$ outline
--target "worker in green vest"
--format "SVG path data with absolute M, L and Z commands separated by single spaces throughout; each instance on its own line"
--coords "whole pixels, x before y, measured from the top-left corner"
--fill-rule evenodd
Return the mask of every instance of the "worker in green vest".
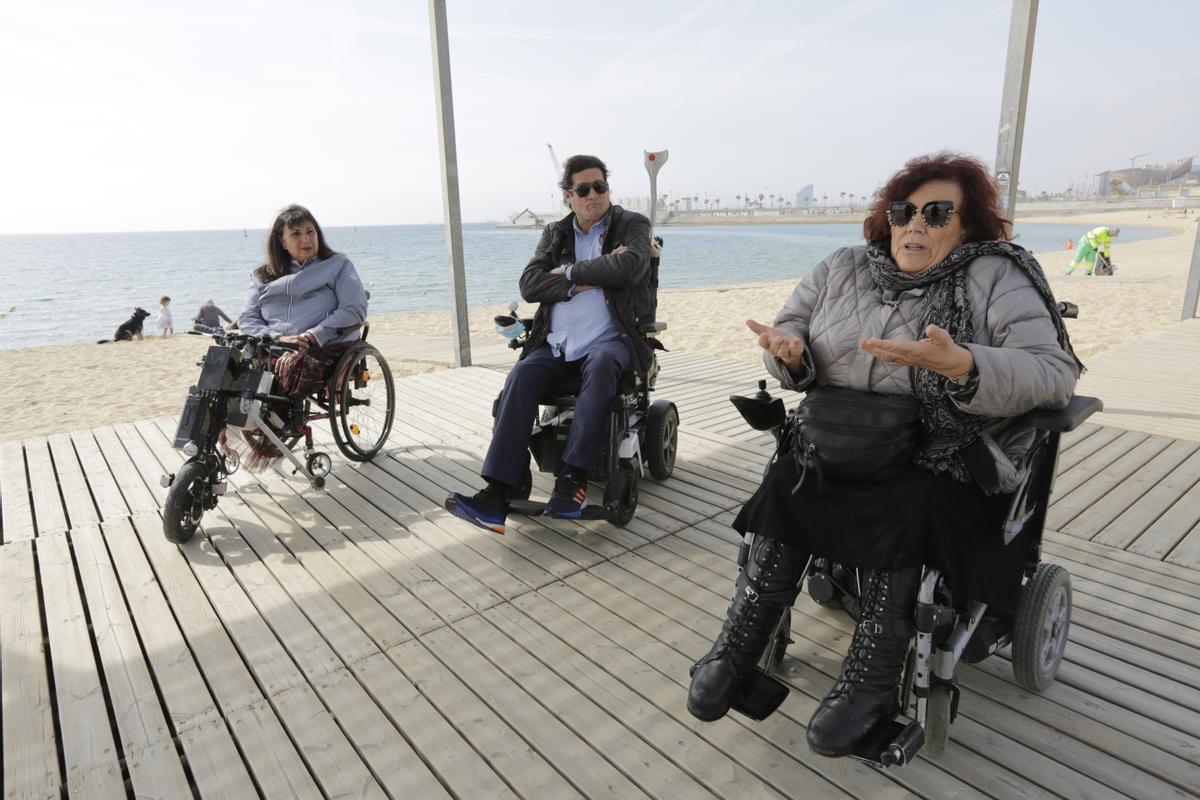
M 1086 265 L 1085 270 L 1085 275 L 1092 275 L 1095 267 L 1096 252 L 1103 248 L 1105 259 L 1111 259 L 1111 243 L 1119 234 L 1119 227 L 1099 226 L 1086 233 L 1080 240 L 1066 274 L 1070 275 L 1082 262 Z

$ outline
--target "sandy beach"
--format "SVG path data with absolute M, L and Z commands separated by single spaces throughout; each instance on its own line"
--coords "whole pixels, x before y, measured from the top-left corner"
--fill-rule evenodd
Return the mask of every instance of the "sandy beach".
M 196 362 L 210 342 L 204 337 L 178 335 L 170 338 L 107 344 L 82 344 L 0 351 L 0 400 L 9 411 L 0 422 L 0 440 L 24 438 L 176 413 L 198 373 Z M 1172 230 L 1168 237 L 1125 244 L 1118 241 L 1114 249 L 1115 276 L 1099 278 L 1064 274 L 1072 254 L 1064 250 L 1037 254 L 1057 297 L 1080 305 L 1080 318 L 1068 324 L 1076 350 L 1084 361 L 1111 346 L 1178 323 L 1196 229 L 1196 216 L 1166 220 L 1158 210 L 1149 220 L 1143 210 L 1069 216 L 1021 217 L 1022 222 L 1081 222 L 1098 222 L 1114 225 L 1154 225 Z M 660 293 L 659 316 L 671 326 L 662 336 L 666 347 L 759 362 L 759 351 L 742 322 L 749 317 L 769 322 L 791 292 L 795 281 L 776 282 L 702 289 L 665 290 Z M 371 339 L 379 344 L 397 376 L 450 367 L 450 320 L 447 311 L 416 314 L 371 317 Z M 406 359 L 405 336 L 444 336 L 447 341 L 445 361 Z M 492 319 L 504 307 L 482 307 L 470 309 L 472 338 L 475 343 L 496 341 Z M 669 252 L 663 269 L 670 269 Z

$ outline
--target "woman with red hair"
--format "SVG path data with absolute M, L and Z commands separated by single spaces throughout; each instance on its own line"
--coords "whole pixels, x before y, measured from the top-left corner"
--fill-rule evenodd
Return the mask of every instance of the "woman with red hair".
M 976 159 L 947 152 L 912 159 L 881 190 L 864 224 L 865 244 L 836 251 L 801 280 L 772 326 L 746 321 L 764 351 L 766 366 L 784 388 L 836 399 L 836 409 L 889 407 L 910 413 L 902 448 L 890 429 L 887 457 L 857 456 L 863 464 L 842 464 L 801 436 L 774 463 L 733 524 L 737 531 L 755 536 L 719 637 L 694 668 L 687 708 L 700 719 L 717 720 L 750 684 L 753 671 L 783 611 L 794 601 L 800 578 L 811 556 L 824 557 L 862 570 L 861 615 L 838 681 L 813 715 L 807 734 L 811 749 L 827 757 L 849 755 L 878 723 L 894 717 L 922 564 L 942 569 L 954 594 L 1004 609 L 1014 607 L 1027 551 L 1021 536 L 1005 546 L 1000 528 L 1022 474 L 1032 435 L 1009 431 L 1010 419 L 1037 407 L 1066 407 L 1081 369 L 1040 266 L 1026 250 L 1012 243 L 988 169 Z

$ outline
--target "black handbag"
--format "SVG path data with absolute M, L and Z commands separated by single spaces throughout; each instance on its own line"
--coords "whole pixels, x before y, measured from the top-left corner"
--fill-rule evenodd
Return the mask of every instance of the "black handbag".
M 914 454 L 919 431 L 920 405 L 913 395 L 886 395 L 831 386 L 812 386 L 803 401 L 791 412 L 787 423 L 790 428 L 781 439 L 784 447 L 790 447 L 801 473 L 801 484 L 811 469 L 816 471 L 819 479 L 866 483 L 882 482 L 909 462 Z

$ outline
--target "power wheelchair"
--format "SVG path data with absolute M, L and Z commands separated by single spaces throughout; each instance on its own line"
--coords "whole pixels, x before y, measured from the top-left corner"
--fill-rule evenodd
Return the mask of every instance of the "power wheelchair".
M 646 374 L 642 376 L 630 367 L 622 375 L 610 409 L 608 433 L 594 478 L 606 484 L 602 505 L 584 506 L 582 519 L 603 519 L 620 526 L 628 524 L 634 517 L 639 499 L 639 482 L 645 470 L 657 481 L 664 481 L 673 474 L 678 448 L 679 415 L 675 404 L 665 400 L 651 401 L 649 395 L 654 390 L 659 368 L 653 351 L 665 349 L 655 336 L 668 328 L 664 321 L 641 322 L 638 332 L 651 347 L 652 359 Z M 568 437 L 581 380 L 577 378 L 560 382 L 545 394 L 540 404 L 540 413 L 533 426 L 529 449 L 539 471 L 558 475 L 562 466 L 561 457 Z M 514 300 L 509 307 L 509 314 L 494 317 L 497 331 L 510 339 L 509 348 L 518 349 L 526 345 L 534 320 L 517 316 L 517 304 Z M 528 500 L 532 491 L 532 471 L 527 467 L 516 497 L 509 502 L 509 513 L 534 516 L 542 514 L 545 503 Z M 656 236 L 651 247 L 650 279 L 656 305 L 662 239 Z M 497 414 L 500 396 L 493 403 L 493 419 Z
M 621 376 L 609 413 L 608 434 L 594 478 L 606 484 L 602 504 L 584 506 L 582 519 L 604 519 L 620 526 L 628 524 L 634 517 L 639 499 L 639 484 L 644 470 L 659 482 L 668 479 L 673 472 L 678 448 L 679 415 L 675 404 L 665 400 L 650 401 L 659 370 L 656 358 L 652 358 L 651 366 L 644 376 L 628 368 Z M 542 398 L 538 419 L 534 421 L 529 449 L 539 471 L 557 475 L 562 465 L 561 457 L 571 429 L 575 402 L 582 380 L 575 378 L 559 382 Z M 512 302 L 509 315 L 495 316 L 496 328 L 510 338 L 509 347 L 515 349 L 525 345 L 534 320 L 515 316 L 518 303 Z M 509 502 L 509 513 L 537 516 L 542 513 L 545 503 L 528 500 L 532 492 L 532 470 L 527 467 L 516 497 Z M 654 336 L 668 328 L 665 322 L 642 323 L 638 332 L 656 347 L 661 348 Z M 493 418 L 497 413 L 500 396 L 493 403 Z
M 1015 680 L 1028 691 L 1041 693 L 1053 683 L 1065 649 L 1071 616 L 1071 577 L 1063 567 L 1041 562 L 1041 538 L 1055 474 L 1061 434 L 1072 431 L 1103 406 L 1098 398 L 1075 396 L 1064 410 L 1036 409 L 1016 419 L 1017 428 L 1035 431 L 1034 443 L 1026 456 L 1024 479 L 1014 494 L 1002 531 L 1006 545 L 1022 532 L 1029 531 L 1028 548 L 1017 609 L 992 609 L 969 598 L 953 597 L 939 569 L 924 567 L 916 605 L 914 631 L 898 691 L 900 715 L 913 706 L 912 721 L 884 720 L 853 754 L 856 759 L 880 766 L 900 766 L 912 761 L 918 752 L 937 759 L 944 752 L 951 722 L 957 717 L 960 691 L 954 673 L 958 662 L 976 663 L 1010 645 Z M 732 708 L 760 720 L 774 711 L 787 695 L 787 685 L 771 675 L 779 670 L 790 639 L 791 608 L 785 609 L 751 679 Z M 859 570 L 813 555 L 801 575 L 796 588 L 806 584 L 809 595 L 819 605 L 844 611 L 858 623 L 863 580 Z M 783 400 L 766 392 L 766 380 L 760 380 L 757 394 L 730 398 L 752 429 L 771 432 L 779 443 L 786 416 Z M 755 538 L 747 533 L 739 549 L 738 570 L 744 570 Z M 1064 318 L 1077 316 L 1077 307 L 1061 302 Z
M 227 488 L 226 478 L 238 470 L 241 461 L 238 450 L 226 443 L 227 428 L 237 432 L 251 445 L 276 450 L 294 466 L 292 474 L 303 473 L 313 488 L 321 489 L 332 468 L 332 457 L 314 447 L 312 422 L 328 418 L 335 443 L 344 456 L 355 461 L 368 461 L 380 451 L 389 436 L 395 412 L 395 385 L 387 361 L 374 346 L 365 342 L 369 326 L 363 325 L 361 338 L 349 345 L 323 377 L 324 386 L 307 396 L 295 397 L 275 394 L 275 359 L 299 347 L 272 338 L 216 329 L 193 333 L 212 336 L 214 343 L 199 363 L 202 373 L 186 399 L 172 445 L 188 456 L 177 472 L 162 476 L 161 485 L 168 489 L 163 511 L 164 536 L 179 545 L 191 539 L 204 513 L 214 507 Z M 292 449 L 303 439 L 303 452 L 300 456 Z M 342 336 L 355 328 L 338 331 Z

